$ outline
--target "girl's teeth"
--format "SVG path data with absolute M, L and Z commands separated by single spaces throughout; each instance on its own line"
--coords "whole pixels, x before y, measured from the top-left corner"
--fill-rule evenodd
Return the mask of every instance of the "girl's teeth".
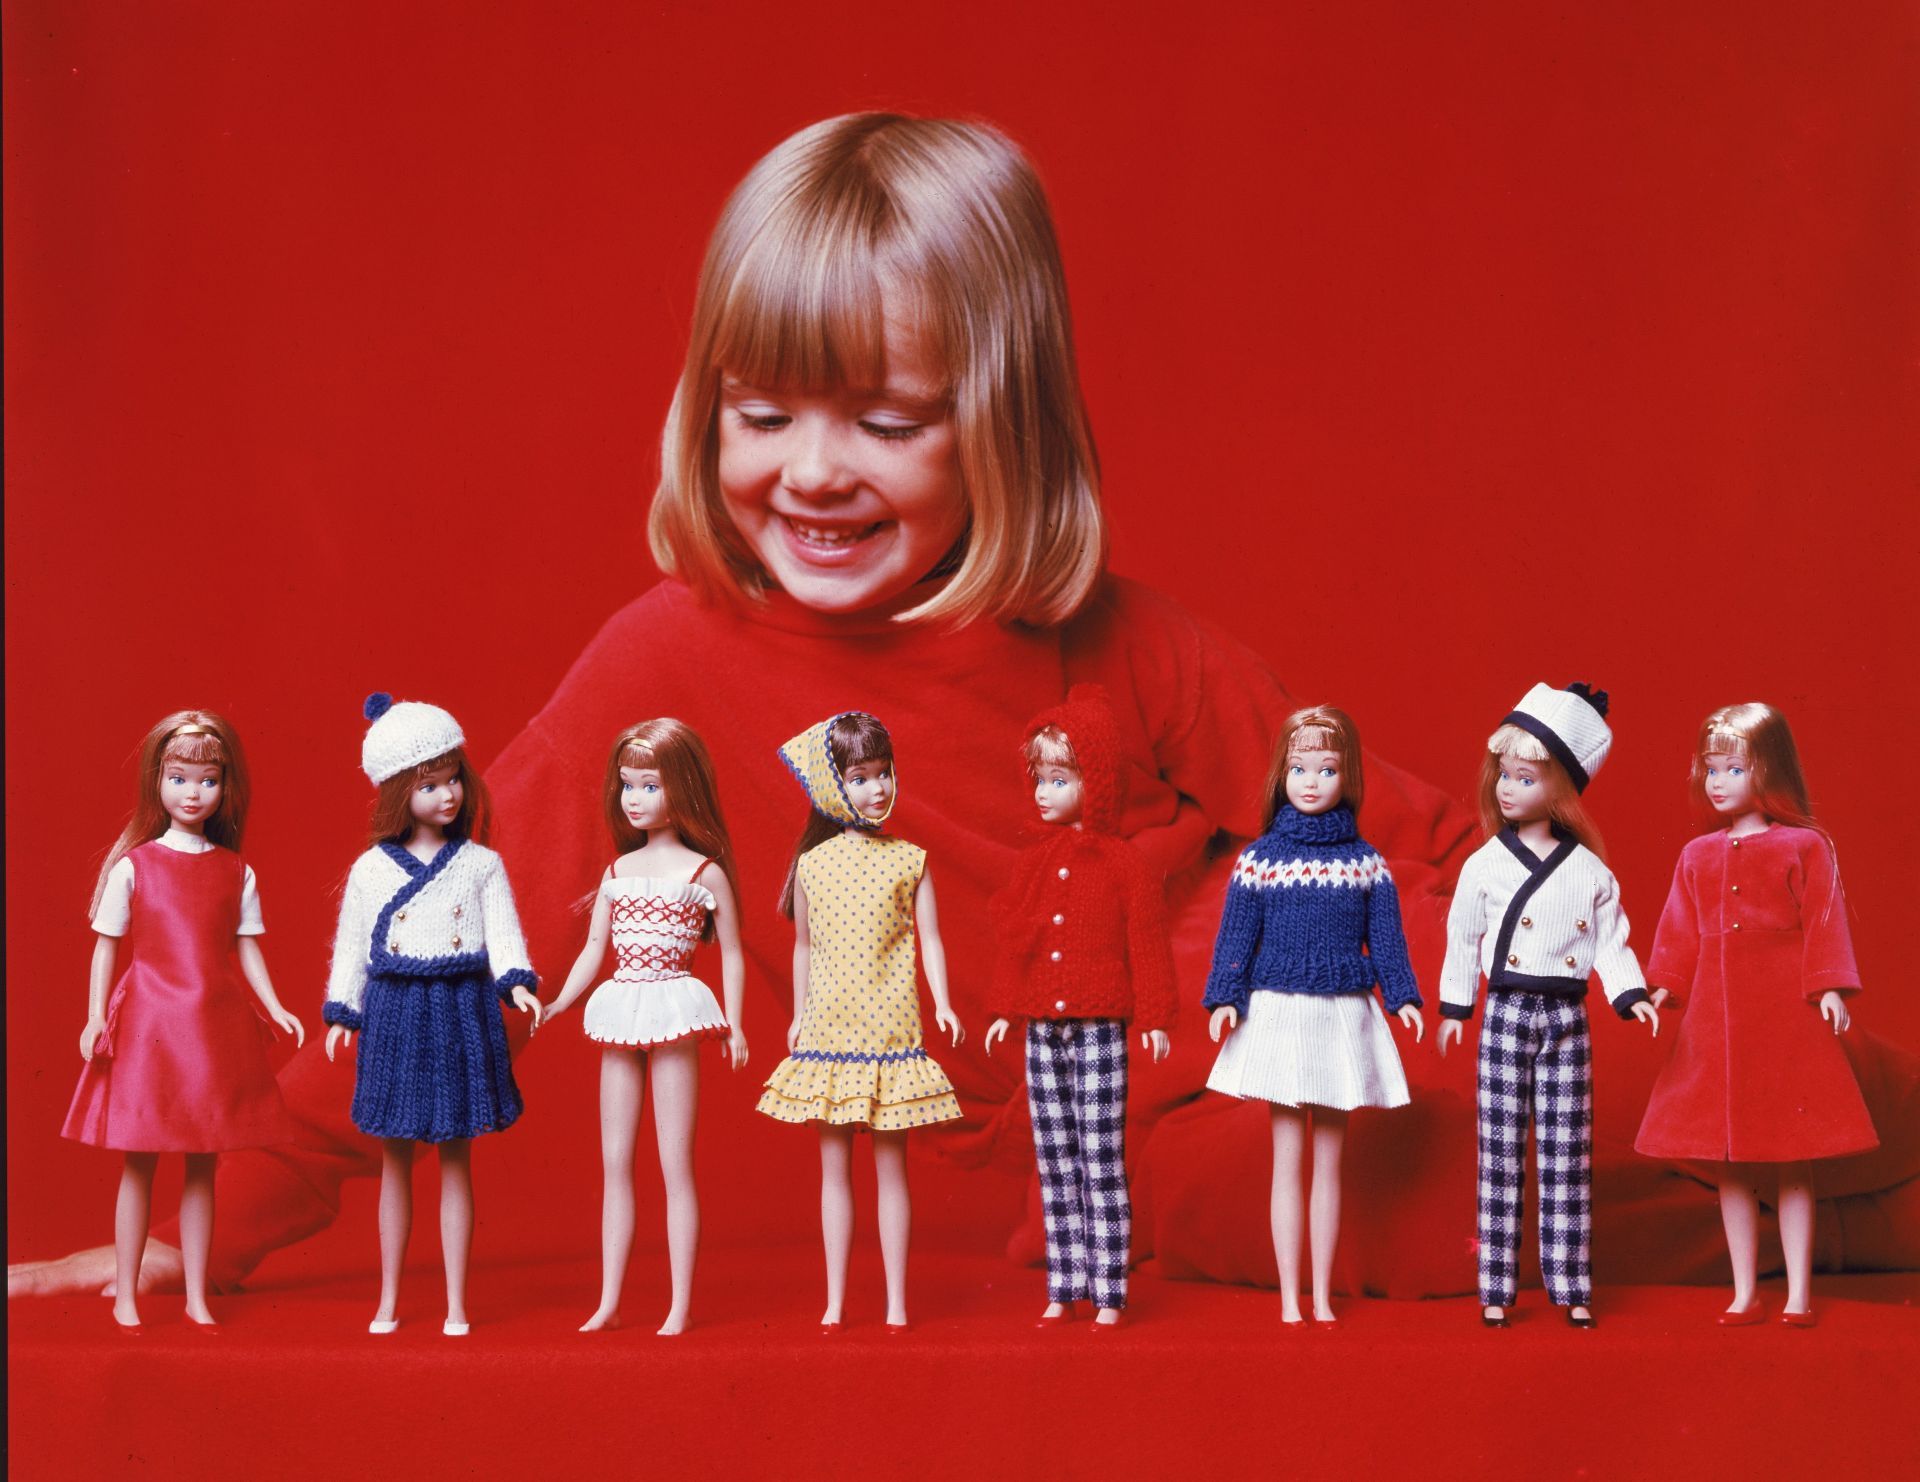
M 790 525 L 801 538 L 809 543 L 832 546 L 850 544 L 866 535 L 872 527 L 855 530 L 841 528 L 831 529 L 812 526 L 789 520 Z

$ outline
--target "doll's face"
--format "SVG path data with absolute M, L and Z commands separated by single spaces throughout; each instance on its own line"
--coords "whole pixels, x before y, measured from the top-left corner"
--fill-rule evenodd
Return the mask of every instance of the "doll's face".
M 419 823 L 442 829 L 452 824 L 458 816 L 464 796 L 464 790 L 456 763 L 446 763 L 422 775 L 417 779 L 409 800 L 411 816 Z
M 1083 806 L 1083 777 L 1076 768 L 1053 763 L 1042 763 L 1034 771 L 1035 801 L 1043 823 L 1073 826 L 1081 821 Z
M 878 389 L 829 391 L 754 385 L 723 375 L 719 416 L 718 477 L 728 516 L 775 584 L 801 604 L 825 612 L 853 612 L 883 603 L 921 581 L 954 546 L 965 528 L 967 510 L 957 464 L 956 433 L 944 377 L 913 334 L 888 323 L 884 385 Z
M 841 774 L 846 794 L 854 809 L 864 817 L 876 822 L 883 821 L 890 813 L 895 791 L 893 767 L 890 761 L 876 760 L 856 763 Z
M 1717 813 L 1734 818 L 1755 810 L 1752 776 L 1747 758 L 1718 752 L 1704 755 L 1706 796 Z
M 1537 822 L 1549 816 L 1549 800 L 1545 774 L 1546 764 L 1506 755 L 1501 757 L 1499 776 L 1496 788 L 1496 800 L 1503 819 L 1511 826 Z
M 207 822 L 217 813 L 220 804 L 223 782 L 222 767 L 211 763 L 195 763 L 167 760 L 160 767 L 159 788 L 162 806 L 173 825 L 187 832 L 203 833 Z
M 1342 798 L 1342 771 L 1340 753 L 1328 750 L 1292 752 L 1289 756 L 1284 782 L 1287 799 L 1297 811 L 1308 815 L 1323 813 L 1336 806 Z
M 619 771 L 622 779 L 621 806 L 626 819 L 636 830 L 653 830 L 668 822 L 667 797 L 659 771 L 653 768 L 622 766 Z

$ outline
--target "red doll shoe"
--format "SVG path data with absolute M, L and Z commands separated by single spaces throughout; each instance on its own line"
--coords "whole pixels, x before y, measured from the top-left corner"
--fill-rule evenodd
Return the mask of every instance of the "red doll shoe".
M 1073 1301 L 1061 1304 L 1062 1310 L 1059 1314 L 1048 1315 L 1043 1313 L 1036 1321 L 1036 1327 L 1043 1329 L 1055 1328 L 1075 1320 L 1077 1314 L 1076 1305 Z
M 1794 1328 L 1813 1328 L 1818 1321 L 1813 1309 L 1802 1312 L 1783 1311 L 1780 1316 L 1780 1324 Z
M 1730 1328 L 1758 1325 L 1764 1322 L 1766 1315 L 1762 1304 L 1757 1296 L 1747 1307 L 1737 1310 L 1724 1310 L 1717 1317 L 1718 1326 Z

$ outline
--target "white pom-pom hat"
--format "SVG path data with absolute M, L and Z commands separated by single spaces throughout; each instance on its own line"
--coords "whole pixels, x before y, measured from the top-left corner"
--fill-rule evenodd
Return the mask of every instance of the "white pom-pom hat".
M 362 743 L 362 768 L 376 786 L 416 766 L 463 746 L 465 737 L 457 721 L 448 711 L 426 702 L 395 701 L 385 691 L 368 695 L 362 712 L 371 723 Z
M 1577 791 L 1583 791 L 1607 759 L 1612 743 L 1612 733 L 1606 721 L 1609 701 L 1606 691 L 1595 691 L 1583 682 L 1559 690 L 1537 682 L 1514 710 L 1504 718 L 1503 725 L 1517 726 L 1537 739 L 1567 772 Z

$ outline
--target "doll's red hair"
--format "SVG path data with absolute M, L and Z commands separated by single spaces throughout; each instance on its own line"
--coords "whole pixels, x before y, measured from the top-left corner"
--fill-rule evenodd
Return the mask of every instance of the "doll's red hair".
M 1345 712 L 1333 706 L 1314 706 L 1296 711 L 1287 718 L 1278 737 L 1262 793 L 1261 831 L 1267 831 L 1285 798 L 1285 781 L 1292 754 L 1328 750 L 1339 755 L 1341 775 L 1341 801 L 1351 810 L 1357 823 L 1364 795 L 1364 778 L 1360 743 L 1356 725 Z
M 1709 831 L 1725 825 L 1706 797 L 1706 757 L 1713 753 L 1741 758 L 1748 769 L 1753 796 L 1761 813 L 1776 823 L 1812 829 L 1832 841 L 1814 817 L 1797 749 L 1785 716 L 1769 704 L 1751 702 L 1719 708 L 1702 721 L 1691 763 L 1689 792 Z
M 603 791 L 604 814 L 616 847 L 623 853 L 643 846 L 648 834 L 629 823 L 622 806 L 623 768 L 652 769 L 658 771 L 666 797 L 669 823 L 687 845 L 714 860 L 736 892 L 738 886 L 735 859 L 719 799 L 715 769 L 703 741 L 691 727 L 672 717 L 647 720 L 624 730 L 614 741 L 606 770 Z M 713 924 L 709 914 L 702 940 L 712 940 Z
M 169 762 L 218 766 L 221 770 L 221 797 L 218 807 L 205 824 L 204 835 L 212 844 L 239 851 L 250 804 L 250 778 L 238 736 L 229 722 L 212 711 L 184 710 L 166 716 L 145 735 L 138 750 L 136 803 L 131 818 L 105 859 L 95 885 L 90 911 L 97 910 L 111 869 L 131 850 L 161 836 L 171 824 L 160 797 L 160 771 Z
M 491 828 L 491 799 L 486 784 L 468 760 L 463 748 L 456 748 L 406 770 L 379 784 L 369 823 L 370 842 L 375 845 L 389 841 L 404 842 L 416 823 L 411 812 L 411 795 L 422 778 L 452 763 L 464 792 L 457 816 L 445 831 L 451 837 L 465 838 L 484 845 L 488 842 Z
M 1477 795 L 1478 811 L 1484 834 L 1490 839 L 1508 827 L 1499 809 L 1496 790 L 1503 761 L 1510 757 L 1538 766 L 1547 794 L 1549 816 L 1552 822 L 1571 835 L 1597 857 L 1606 858 L 1601 835 L 1566 770 L 1535 736 L 1517 726 L 1503 723 L 1489 739 L 1487 753 L 1482 766 Z

